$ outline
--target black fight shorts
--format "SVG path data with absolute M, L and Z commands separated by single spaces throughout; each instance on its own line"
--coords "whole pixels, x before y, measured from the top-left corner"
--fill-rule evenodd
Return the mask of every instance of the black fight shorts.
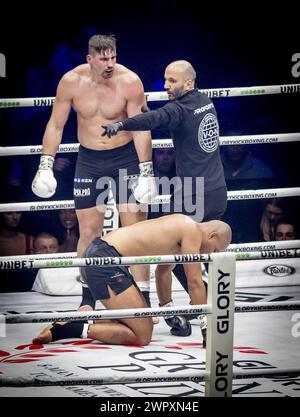
M 82 277 L 88 286 L 92 295 L 95 300 L 101 300 L 110 298 L 108 287 L 116 294 L 122 293 L 132 285 L 136 285 L 134 280 L 127 267 L 120 265 L 114 266 L 89 266 L 80 268 L 80 270 Z M 121 257 L 122 255 L 112 246 L 105 241 L 98 237 L 92 241 L 83 254 L 83 257 L 89 258 L 100 257 Z
M 131 188 L 134 182 L 136 182 L 139 174 L 139 162 L 134 145 L 133 140 L 126 145 L 110 150 L 99 151 L 86 148 L 80 145 L 77 159 L 74 182 L 74 190 L 73 190 L 75 206 L 76 209 L 84 209 L 107 204 L 109 192 L 109 187 L 111 187 L 114 198 L 117 204 L 136 203 Z

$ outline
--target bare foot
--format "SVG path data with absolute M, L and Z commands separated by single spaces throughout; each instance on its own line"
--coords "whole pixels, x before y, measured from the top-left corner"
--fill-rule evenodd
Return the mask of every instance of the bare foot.
M 50 343 L 52 340 L 52 334 L 50 330 L 53 327 L 52 324 L 50 324 L 43 329 L 36 338 L 35 337 L 32 341 L 33 344 L 41 344 Z

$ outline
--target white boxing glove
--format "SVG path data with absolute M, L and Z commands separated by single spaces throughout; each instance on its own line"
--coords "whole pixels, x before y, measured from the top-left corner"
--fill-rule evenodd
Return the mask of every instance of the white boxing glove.
M 53 196 L 56 190 L 57 183 L 54 177 L 53 173 L 53 169 L 54 157 L 50 155 L 42 155 L 40 159 L 40 163 L 39 168 L 33 180 L 32 185 L 32 189 L 33 193 L 39 197 L 44 198 L 49 198 Z
M 153 202 L 157 195 L 157 189 L 154 174 L 152 161 L 146 161 L 148 162 L 143 162 L 139 164 L 140 174 L 138 178 L 137 184 L 133 188 L 133 193 L 136 200 L 141 203 L 149 203 Z

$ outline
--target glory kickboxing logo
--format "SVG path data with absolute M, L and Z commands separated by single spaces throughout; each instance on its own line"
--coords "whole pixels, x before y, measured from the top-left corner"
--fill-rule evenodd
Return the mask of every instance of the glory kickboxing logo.
M 230 272 L 224 272 L 219 269 L 217 278 L 218 282 L 217 287 L 217 299 L 216 301 L 218 310 L 217 321 L 217 332 L 222 335 L 229 332 L 230 328 L 229 316 L 230 296 L 229 298 L 230 276 Z M 229 384 L 229 371 L 230 361 L 228 355 L 221 352 L 218 349 L 216 352 L 216 369 L 215 390 L 225 393 L 225 397 L 226 396 Z
M 229 282 L 230 273 L 223 272 L 220 270 L 218 270 L 219 275 L 218 280 L 218 284 L 217 303 L 218 309 L 223 310 L 224 314 L 218 315 L 217 328 L 218 333 L 227 333 L 229 329 L 229 304 L 230 306 L 229 290 L 230 280 Z M 225 282 L 224 278 L 229 280 Z
M 0 53 L 0 77 L 2 77 L 2 78 L 6 77 L 6 58 L 4 54 Z

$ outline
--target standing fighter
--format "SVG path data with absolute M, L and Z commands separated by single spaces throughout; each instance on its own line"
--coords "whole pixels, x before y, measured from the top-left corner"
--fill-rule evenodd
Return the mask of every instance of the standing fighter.
M 192 65 L 183 59 L 169 64 L 165 71 L 165 87 L 170 102 L 156 110 L 104 126 L 104 135 L 111 137 L 122 131 L 141 131 L 159 128 L 168 128 L 174 143 L 176 163 L 176 172 L 184 184 L 184 180 L 188 177 L 192 180 L 190 188 L 184 187 L 180 195 L 180 202 L 175 195 L 172 204 L 171 211 L 180 212 L 191 216 L 198 221 L 219 220 L 224 213 L 227 205 L 227 192 L 223 168 L 219 151 L 219 128 L 216 110 L 211 100 L 204 94 L 198 91 L 195 85 L 196 73 Z M 161 305 L 167 306 L 172 305 L 171 294 L 171 273 L 168 279 L 157 281 L 158 287 L 157 289 Z M 173 272 L 187 292 L 188 290 L 186 277 L 182 265 L 177 265 Z M 204 178 L 204 192 L 202 197 L 197 192 L 197 179 L 200 177 Z M 187 323 L 182 322 L 182 330 L 178 329 L 178 322 L 176 333 L 183 336 L 187 335 L 190 331 Z M 185 208 L 187 200 L 194 203 L 194 212 Z M 203 210 L 198 208 L 203 206 Z
M 76 67 L 65 74 L 59 82 L 51 116 L 46 128 L 43 139 L 43 148 L 39 168 L 32 184 L 33 193 L 42 198 L 48 198 L 54 195 L 57 184 L 53 174 L 53 161 L 62 139 L 63 129 L 73 106 L 77 114 L 79 148 L 74 181 L 74 199 L 80 234 L 77 250 L 80 257 L 88 245 L 102 230 L 108 191 L 107 178 L 111 181 L 112 189 L 119 212 L 122 227 L 147 219 L 147 210 L 134 202 L 128 205 L 128 199 L 132 197 L 131 190 L 127 190 L 128 184 L 128 176 L 139 176 L 134 190 L 134 197 L 138 202 L 149 203 L 157 195 L 151 159 L 152 155 L 151 135 L 149 131 L 141 132 L 122 132 L 110 141 L 101 137 L 99 133 L 99 125 L 106 124 L 139 114 L 144 104 L 144 90 L 140 78 L 133 72 L 124 66 L 116 63 L 116 40 L 114 36 L 96 35 L 89 40 L 88 47 L 87 63 Z M 149 266 L 133 266 L 132 271 L 134 277 L 149 302 Z M 94 308 L 95 303 L 86 287 L 83 291 L 82 310 Z

